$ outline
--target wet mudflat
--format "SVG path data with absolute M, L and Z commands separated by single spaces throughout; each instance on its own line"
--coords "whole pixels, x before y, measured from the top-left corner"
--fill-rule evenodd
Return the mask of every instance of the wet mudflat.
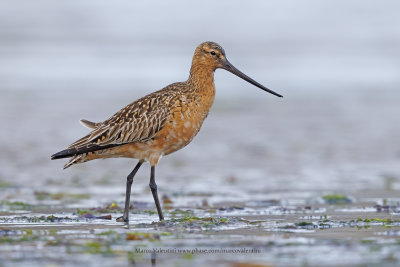
M 195 204 L 188 206 L 175 205 L 173 200 L 164 197 L 165 222 L 159 223 L 151 202 L 134 202 L 129 229 L 115 222 L 115 218 L 121 215 L 122 202 L 113 202 L 106 206 L 81 208 L 72 208 L 75 204 L 60 207 L 57 203 L 29 205 L 20 202 L 2 201 L 1 231 L 1 253 L 4 266 L 35 265 L 52 264 L 69 266 L 74 264 L 125 266 L 129 264 L 136 266 L 149 265 L 151 261 L 162 266 L 204 266 L 215 264 L 226 266 L 251 266 L 258 264 L 277 266 L 296 265 L 308 265 L 312 266 L 329 265 L 359 266 L 365 264 L 372 266 L 395 266 L 399 261 L 398 257 L 400 228 L 398 200 L 388 202 L 384 205 L 361 198 L 341 205 L 343 196 L 337 195 L 321 197 L 315 194 L 306 200 L 294 200 L 297 204 L 287 205 L 276 199 L 268 199 L 250 202 L 227 202 L 215 203 L 211 206 L 197 201 L 198 196 L 175 196 Z M 386 192 L 379 192 L 386 196 Z
M 129 228 L 114 220 L 122 214 L 126 176 L 135 165 L 133 160 L 119 159 L 92 162 L 62 171 L 63 161 L 50 161 L 48 157 L 88 131 L 76 122 L 80 118 L 99 120 L 113 114 L 134 93 L 121 91 L 118 98 L 112 92 L 102 91 L 90 96 L 93 103 L 102 103 L 101 107 L 84 104 L 88 100 L 74 92 L 1 92 L 1 121 L 9 126 L 1 132 L 2 142 L 0 180 L 0 266 L 74 266 L 150 266 L 211 266 L 397 266 L 400 262 L 400 180 L 398 137 L 400 133 L 398 100 L 399 92 L 389 90 L 377 96 L 374 92 L 356 91 L 347 92 L 346 98 L 334 93 L 313 93 L 313 98 L 298 94 L 285 99 L 285 105 L 279 100 L 268 98 L 217 99 L 216 104 L 199 135 L 190 146 L 175 154 L 162 159 L 156 171 L 156 178 L 165 215 L 165 222 L 159 222 L 148 184 L 150 169 L 145 164 L 134 180 Z M 107 103 L 101 102 L 102 98 L 111 100 Z

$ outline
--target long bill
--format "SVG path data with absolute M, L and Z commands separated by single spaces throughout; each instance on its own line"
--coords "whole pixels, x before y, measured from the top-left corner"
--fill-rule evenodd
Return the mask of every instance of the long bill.
M 243 79 L 248 82 L 258 87 L 263 90 L 272 94 L 279 97 L 283 97 L 283 96 L 269 89 L 257 82 L 240 71 L 236 68 L 227 60 L 223 66 L 224 69 Z

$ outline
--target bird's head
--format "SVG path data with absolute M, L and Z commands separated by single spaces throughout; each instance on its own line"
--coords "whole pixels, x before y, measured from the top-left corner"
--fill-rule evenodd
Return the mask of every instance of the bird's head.
M 210 69 L 214 71 L 218 68 L 224 69 L 230 72 L 263 90 L 279 97 L 283 96 L 271 90 L 260 84 L 237 69 L 227 60 L 224 49 L 218 44 L 214 42 L 204 42 L 199 45 L 196 49 L 193 59 L 192 67 Z

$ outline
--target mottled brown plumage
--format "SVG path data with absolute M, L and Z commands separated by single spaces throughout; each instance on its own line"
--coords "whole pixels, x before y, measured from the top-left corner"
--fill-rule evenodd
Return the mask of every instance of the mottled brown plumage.
M 193 58 L 189 77 L 187 81 L 174 83 L 158 91 L 141 98 L 125 107 L 104 122 L 94 123 L 84 120 L 80 120 L 84 125 L 94 129 L 89 134 L 71 144 L 67 149 L 53 155 L 52 159 L 71 157 L 73 158 L 63 167 L 66 168 L 72 165 L 100 158 L 121 157 L 136 158 L 140 160 L 140 164 L 145 161 L 151 162 L 153 176 L 154 167 L 158 162 L 161 156 L 170 154 L 186 146 L 198 132 L 213 103 L 215 94 L 214 77 L 214 71 L 218 68 L 223 68 L 246 80 L 262 89 L 278 96 L 280 95 L 264 87 L 239 71 L 229 63 L 221 46 L 213 42 L 206 42 L 201 44 L 196 48 Z M 161 220 L 163 218 L 161 209 L 157 206 Z M 127 213 L 125 209 L 124 220 L 128 221 Z M 132 179 L 140 165 L 133 172 Z M 158 201 L 155 196 L 156 206 Z

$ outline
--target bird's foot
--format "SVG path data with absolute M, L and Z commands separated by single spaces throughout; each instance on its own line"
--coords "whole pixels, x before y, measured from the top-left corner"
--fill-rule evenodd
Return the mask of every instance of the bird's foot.
M 122 222 L 124 223 L 124 227 L 125 229 L 129 229 L 130 228 L 129 225 L 129 219 L 124 217 L 125 216 L 120 216 L 122 217 L 119 217 L 115 220 L 118 222 Z
M 129 219 L 124 217 L 125 216 L 120 216 L 122 217 L 119 217 L 115 220 L 118 222 L 123 222 L 128 223 L 129 221 Z

